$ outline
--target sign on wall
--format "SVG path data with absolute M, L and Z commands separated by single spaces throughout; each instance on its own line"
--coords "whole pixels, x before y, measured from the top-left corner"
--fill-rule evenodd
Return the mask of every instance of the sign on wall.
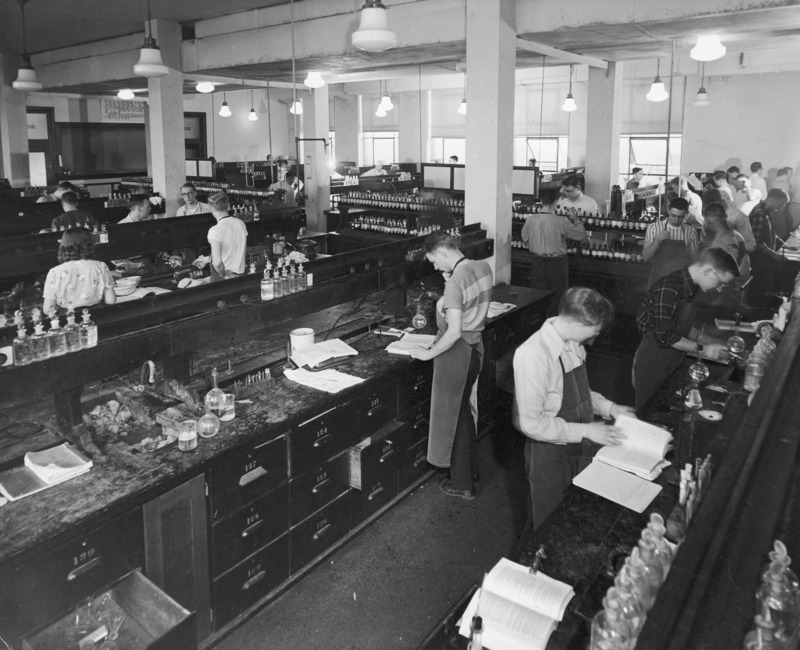
M 101 98 L 100 102 L 101 116 L 101 122 L 108 122 L 144 123 L 145 119 L 146 101 L 110 99 Z
M 28 140 L 48 140 L 49 138 L 47 120 L 47 115 L 44 113 L 27 113 L 27 128 Z

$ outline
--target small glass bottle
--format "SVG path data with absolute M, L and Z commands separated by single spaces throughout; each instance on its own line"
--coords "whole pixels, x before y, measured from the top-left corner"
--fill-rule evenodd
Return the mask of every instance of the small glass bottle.
M 59 319 L 54 309 L 49 312 L 50 322 L 50 327 L 47 336 L 51 357 L 60 356 L 67 353 L 67 344 L 65 331 L 60 326 Z
M 104 222 L 100 228 L 100 232 L 99 236 L 101 244 L 105 244 L 109 243 L 109 235 Z
M 291 290 L 290 281 L 288 277 L 288 271 L 286 267 L 283 267 L 281 274 L 281 280 L 283 295 L 285 296 L 291 294 Z
M 67 322 L 63 329 L 65 333 L 66 339 L 67 352 L 74 352 L 82 349 L 82 342 L 80 326 L 75 321 L 75 313 L 70 309 L 66 315 Z
M 775 638 L 775 624 L 770 620 L 760 615 L 755 615 L 755 629 L 748 633 L 745 637 L 743 645 L 743 650 L 785 650 L 786 646 Z
M 795 636 L 797 625 L 797 603 L 786 578 L 782 571 L 783 567 L 779 562 L 773 562 L 767 575 L 766 579 L 756 593 L 756 610 L 765 614 L 769 611 L 769 617 L 775 625 L 775 637 L 783 643 L 788 644 Z
M 280 278 L 280 274 L 277 268 L 273 273 L 274 295 L 275 298 L 279 298 L 284 296 L 283 288 L 283 284 Z
M 638 542 L 637 547 L 633 549 L 632 555 L 641 559 L 645 567 L 644 572 L 651 590 L 655 598 L 664 580 L 663 564 L 655 557 L 655 546 L 652 542 L 640 539 Z
M 96 346 L 98 342 L 98 334 L 97 325 L 91 320 L 91 316 L 88 309 L 84 308 L 82 311 L 82 321 L 80 325 L 80 332 L 82 348 L 88 348 Z
M 268 301 L 274 299 L 274 284 L 271 278 L 267 269 L 265 269 L 261 283 L 261 297 L 262 301 Z
M 178 447 L 180 451 L 185 452 L 191 451 L 197 447 L 197 422 L 194 420 L 186 420 L 178 423 Z
M 633 645 L 630 636 L 630 630 L 621 616 L 618 607 L 614 606 L 615 601 L 609 601 L 611 607 L 599 611 L 592 620 L 590 650 L 631 650 Z
M 211 413 L 219 418 L 226 406 L 226 399 L 224 391 L 218 388 L 218 377 L 217 368 L 213 367 L 211 371 L 211 389 L 207 392 L 204 400 L 206 411 Z
M 300 263 L 298 268 L 299 282 L 299 290 L 302 291 L 308 289 L 307 276 L 302 263 Z
M 38 319 L 34 324 L 34 333 L 30 338 L 30 342 L 32 361 L 36 362 L 45 360 L 50 358 L 50 351 L 48 338 L 43 329 L 43 323 Z
M 635 641 L 639 634 L 645 622 L 646 616 L 639 600 L 630 592 L 618 586 L 613 586 L 608 589 L 607 594 L 603 601 L 604 608 L 608 609 L 610 600 L 618 602 L 619 613 L 628 625 L 630 630 L 631 641 Z
M 31 345 L 31 339 L 27 336 L 24 324 L 18 324 L 18 336 L 14 338 L 12 346 L 13 346 L 14 365 L 20 366 L 29 364 L 33 361 Z

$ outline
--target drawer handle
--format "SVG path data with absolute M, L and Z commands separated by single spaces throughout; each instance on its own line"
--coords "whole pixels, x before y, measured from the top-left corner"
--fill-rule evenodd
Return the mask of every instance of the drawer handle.
M 314 534 L 312 539 L 315 541 L 320 539 L 322 537 L 332 528 L 332 524 L 328 524 L 316 532 Z
M 382 486 L 380 487 L 379 487 L 371 493 L 368 497 L 368 501 L 370 501 L 384 491 L 384 487 Z
M 422 456 L 413 463 L 413 467 L 416 468 L 423 464 L 425 461 L 426 463 L 426 457 Z
M 313 443 L 313 447 L 318 448 L 326 444 L 331 437 L 331 434 L 327 434 L 319 438 Z
M 102 563 L 102 556 L 97 556 L 68 573 L 66 580 L 69 582 L 73 581 L 96 568 Z
M 384 407 L 382 406 L 384 405 L 380 404 L 368 410 L 367 415 L 367 417 L 372 417 L 376 414 L 382 411 Z
M 253 482 L 258 479 L 267 474 L 267 471 L 262 467 L 260 466 L 246 473 L 240 477 L 239 482 L 240 487 L 243 487 Z
M 428 384 L 427 380 L 423 379 L 414 384 L 413 389 L 414 392 L 418 392 L 427 386 Z
M 266 577 L 266 571 L 262 570 L 244 583 L 242 589 L 244 591 L 248 590 Z
M 322 481 L 316 485 L 312 488 L 312 494 L 316 494 L 320 492 L 324 487 L 331 483 L 331 479 L 330 478 L 326 478 L 326 479 Z
M 243 530 L 240 537 L 245 538 L 259 529 L 265 524 L 264 520 L 259 520 Z
M 394 454 L 396 450 L 395 449 L 391 449 L 388 451 L 380 457 L 379 462 L 383 463 L 390 457 Z

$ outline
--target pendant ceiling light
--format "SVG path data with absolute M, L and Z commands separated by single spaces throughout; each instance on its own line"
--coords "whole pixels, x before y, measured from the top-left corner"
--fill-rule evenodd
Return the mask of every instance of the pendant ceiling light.
M 563 111 L 568 112 L 572 112 L 577 110 L 577 105 L 573 97 L 572 90 L 572 81 L 573 67 L 574 66 L 570 65 L 569 80 L 569 91 L 564 103 L 561 107 Z
M 696 96 L 694 103 L 695 106 L 702 107 L 710 105 L 707 92 L 704 86 L 704 63 L 702 63 L 701 68 L 701 84 Z
M 231 117 L 232 113 L 228 104 L 226 100 L 226 93 L 223 93 L 223 101 L 220 109 L 218 114 L 222 117 Z
M 708 61 L 713 61 L 723 57 L 726 52 L 726 48 L 720 41 L 718 35 L 707 35 L 698 37 L 697 44 L 691 49 L 690 54 L 692 59 L 703 62 Z
M 385 111 L 387 112 L 391 111 L 394 107 L 387 88 L 385 86 L 384 92 L 381 98 L 379 106 Z
M 290 107 L 289 112 L 295 115 L 303 115 L 303 109 L 302 100 L 298 99 L 295 99 Z
M 397 42 L 397 35 L 388 28 L 388 13 L 387 9 L 380 0 L 367 0 L 361 10 L 360 23 L 358 29 L 351 34 L 351 42 L 354 47 L 369 52 L 382 52 L 395 46 Z
M 666 100 L 669 96 L 664 84 L 660 77 L 660 59 L 658 59 L 657 68 L 657 73 L 649 91 L 646 96 L 646 99 L 652 102 L 661 102 Z
M 197 92 L 206 94 L 214 92 L 215 87 L 213 82 L 206 81 L 202 81 L 197 83 L 195 88 Z
M 251 88 L 251 109 L 248 116 L 248 120 L 252 121 L 256 121 L 259 119 L 257 114 L 254 109 L 253 100 L 253 91 Z
M 375 113 L 376 118 L 377 117 L 382 118 L 387 116 L 387 112 L 379 105 Z
M 150 4 L 150 0 L 147 0 L 147 35 L 141 48 L 139 61 L 133 66 L 134 73 L 140 76 L 151 78 L 156 78 L 164 76 L 168 74 L 169 70 L 162 60 L 161 53 L 156 41 L 152 36 Z
M 42 84 L 37 80 L 35 71 L 32 66 L 30 58 L 27 52 L 25 17 L 25 5 L 28 0 L 19 0 L 22 18 L 22 32 L 23 48 L 22 63 L 18 69 L 17 77 L 12 83 L 12 87 L 16 90 L 25 92 L 28 91 L 38 91 L 42 89 Z
M 308 73 L 304 81 L 305 85 L 310 88 L 319 88 L 325 86 L 325 82 L 322 77 L 320 72 L 313 71 Z
M 119 99 L 126 100 L 131 100 L 135 98 L 135 95 L 132 89 L 123 89 L 117 92 L 117 96 Z

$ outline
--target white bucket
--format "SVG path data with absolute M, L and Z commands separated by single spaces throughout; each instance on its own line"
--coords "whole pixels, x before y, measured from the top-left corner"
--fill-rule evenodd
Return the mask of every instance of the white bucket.
M 290 331 L 290 338 L 292 354 L 296 352 L 312 345 L 315 343 L 315 334 L 313 328 L 298 328 Z

